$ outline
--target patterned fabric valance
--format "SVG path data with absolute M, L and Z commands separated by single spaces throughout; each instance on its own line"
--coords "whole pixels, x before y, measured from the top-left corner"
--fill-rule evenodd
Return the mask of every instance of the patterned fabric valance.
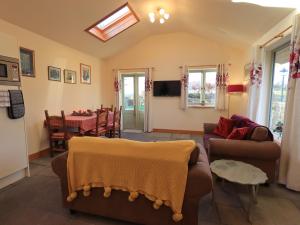
M 228 76 L 228 71 L 225 64 L 219 64 L 218 67 L 216 78 L 216 86 L 219 87 L 226 87 L 228 83 L 229 75 Z
M 119 92 L 121 89 L 121 81 L 118 75 L 119 74 L 116 74 L 114 80 L 114 88 L 115 92 Z
M 300 78 L 300 36 L 299 31 L 300 29 L 299 27 L 298 30 L 295 32 L 294 37 L 292 41 L 292 45 L 290 57 L 290 72 L 291 78 L 297 79 L 295 78 Z
M 262 65 L 261 63 L 257 64 L 253 62 L 251 63 L 250 74 L 250 85 L 255 85 L 260 86 L 262 82 Z

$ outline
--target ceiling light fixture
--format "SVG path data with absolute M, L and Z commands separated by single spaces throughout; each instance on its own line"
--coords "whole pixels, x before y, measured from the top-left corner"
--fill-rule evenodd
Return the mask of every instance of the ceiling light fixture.
M 160 24 L 164 24 L 166 21 L 167 20 L 170 18 L 170 14 L 167 12 L 166 11 L 166 10 L 162 8 L 158 8 L 156 12 L 151 12 L 148 14 L 150 22 L 153 23 L 157 20 L 156 19 L 158 20 Z
M 295 8 L 300 9 L 300 1 L 298 0 L 284 0 L 286 1 L 278 0 L 232 0 L 233 3 L 246 3 L 258 5 L 264 7 L 270 7 L 287 8 Z

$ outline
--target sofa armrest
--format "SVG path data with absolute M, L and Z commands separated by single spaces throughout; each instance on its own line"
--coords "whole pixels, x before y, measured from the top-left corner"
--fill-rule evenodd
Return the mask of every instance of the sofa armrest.
M 189 167 L 189 169 L 187 179 L 185 195 L 185 198 L 189 199 L 193 199 L 197 201 L 203 196 L 211 192 L 212 188 L 212 176 L 207 156 L 205 149 L 201 146 L 199 146 L 200 153 L 199 154 L 198 162 L 194 165 Z
M 218 124 L 212 123 L 204 123 L 204 134 L 209 134 L 213 133 L 214 129 L 216 128 Z
M 61 180 L 67 180 L 67 160 L 68 154 L 66 153 L 63 154 L 58 156 L 53 159 L 51 163 L 53 171 L 56 173 Z
M 239 140 L 219 139 L 211 138 L 209 141 L 209 148 L 210 156 L 216 155 L 220 156 L 233 157 L 239 157 L 255 159 L 274 160 L 279 159 L 281 151 L 280 147 L 276 142 L 270 141 L 259 142 L 248 140 Z

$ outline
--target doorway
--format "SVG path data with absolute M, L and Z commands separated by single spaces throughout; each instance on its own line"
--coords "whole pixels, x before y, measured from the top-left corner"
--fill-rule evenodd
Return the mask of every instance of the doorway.
M 137 131 L 141 132 L 144 131 L 145 109 L 145 72 L 135 72 L 133 73 L 128 72 L 124 73 L 121 73 L 122 85 L 122 94 L 123 116 L 123 130 L 130 131 Z

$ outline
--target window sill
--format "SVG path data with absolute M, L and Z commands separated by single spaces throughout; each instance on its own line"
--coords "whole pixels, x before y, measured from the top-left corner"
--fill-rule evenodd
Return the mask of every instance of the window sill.
M 191 105 L 187 107 L 190 108 L 215 108 L 215 106 L 207 106 L 203 105 L 205 106 L 201 105 Z

